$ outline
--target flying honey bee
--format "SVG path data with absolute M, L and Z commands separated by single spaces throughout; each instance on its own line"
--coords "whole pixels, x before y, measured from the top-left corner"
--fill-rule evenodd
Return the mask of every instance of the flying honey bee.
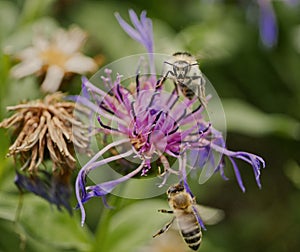
M 169 78 L 173 80 L 177 93 L 179 92 L 178 87 L 179 87 L 183 95 L 189 99 L 193 99 L 195 95 L 197 96 L 202 105 L 206 106 L 205 87 L 205 80 L 203 75 L 196 60 L 190 53 L 184 52 L 178 52 L 173 54 L 169 61 L 164 62 L 166 66 L 164 70 L 163 77 L 158 81 L 157 86 L 161 86 L 165 81 L 165 80 Z
M 170 222 L 169 222 L 153 236 L 153 238 L 163 233 L 168 230 L 176 218 L 178 227 L 183 238 L 187 245 L 193 250 L 198 250 L 202 240 L 201 224 L 200 223 L 202 218 L 206 224 L 214 224 L 220 221 L 225 216 L 222 210 L 196 205 L 195 197 L 192 197 L 186 190 L 181 183 L 170 186 L 167 192 L 169 205 L 172 210 L 159 209 L 159 212 L 172 214 L 174 215 Z M 199 212 L 201 212 L 201 219 L 200 218 Z

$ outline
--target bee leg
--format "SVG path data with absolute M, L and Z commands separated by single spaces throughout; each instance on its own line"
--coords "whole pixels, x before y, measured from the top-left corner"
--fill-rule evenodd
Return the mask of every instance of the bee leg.
M 181 84 L 175 82 L 174 80 L 173 82 L 175 87 L 175 91 L 178 96 L 179 94 L 179 87 L 177 87 Z
M 155 234 L 153 235 L 153 239 L 154 238 L 159 235 L 167 231 L 170 227 L 175 219 L 175 218 L 176 217 L 172 218 L 170 222 L 169 222 L 161 229 Z
M 165 213 L 171 214 L 175 213 L 171 210 L 159 209 L 158 211 L 162 213 Z
M 155 91 L 152 96 L 151 98 L 148 106 L 147 109 L 151 106 L 154 100 L 155 94 L 156 96 L 158 92 L 157 91 L 162 85 L 166 79 L 169 73 L 173 74 L 172 75 L 174 74 L 170 71 L 168 71 L 165 76 L 164 76 L 160 79 L 157 81 L 155 88 Z
M 205 107 L 206 107 L 207 103 L 205 93 L 205 81 L 203 77 L 201 76 L 190 76 L 191 80 L 195 80 L 199 79 L 200 81 L 199 85 L 197 85 L 197 94 L 199 102 Z
M 171 71 L 168 71 L 164 76 L 157 81 L 155 89 L 158 90 L 156 89 L 160 88 L 167 78 L 170 73 L 173 77 L 174 75 L 175 74 Z
M 197 89 L 198 94 L 198 98 L 199 102 L 204 106 L 205 109 L 207 106 L 207 99 L 206 101 L 204 86 L 202 85 L 197 87 L 198 91 Z
M 139 74 L 139 72 L 136 76 L 136 90 L 137 96 L 139 94 L 140 88 Z

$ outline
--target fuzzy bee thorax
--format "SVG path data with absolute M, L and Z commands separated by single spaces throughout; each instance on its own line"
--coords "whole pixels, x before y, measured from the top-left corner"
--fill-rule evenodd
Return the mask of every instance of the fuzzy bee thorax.
M 189 194 L 185 193 L 180 193 L 176 195 L 169 199 L 169 204 L 171 208 L 176 209 L 185 209 L 191 205 L 192 204 L 192 200 Z

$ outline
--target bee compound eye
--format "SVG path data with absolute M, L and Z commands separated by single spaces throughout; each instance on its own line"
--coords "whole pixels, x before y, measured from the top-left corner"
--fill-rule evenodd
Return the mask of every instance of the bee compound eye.
M 168 194 L 175 193 L 177 192 L 177 188 L 173 187 L 170 187 L 167 192 Z

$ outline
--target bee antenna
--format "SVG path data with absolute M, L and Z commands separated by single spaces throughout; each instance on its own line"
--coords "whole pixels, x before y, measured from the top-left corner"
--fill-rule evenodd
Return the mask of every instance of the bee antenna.
M 184 187 L 185 188 L 183 179 L 181 179 L 178 184 Z
M 190 64 L 190 66 L 199 65 L 199 63 L 192 63 L 194 64 Z
M 164 61 L 165 64 L 169 64 L 169 65 L 173 66 L 173 64 L 166 61 Z

